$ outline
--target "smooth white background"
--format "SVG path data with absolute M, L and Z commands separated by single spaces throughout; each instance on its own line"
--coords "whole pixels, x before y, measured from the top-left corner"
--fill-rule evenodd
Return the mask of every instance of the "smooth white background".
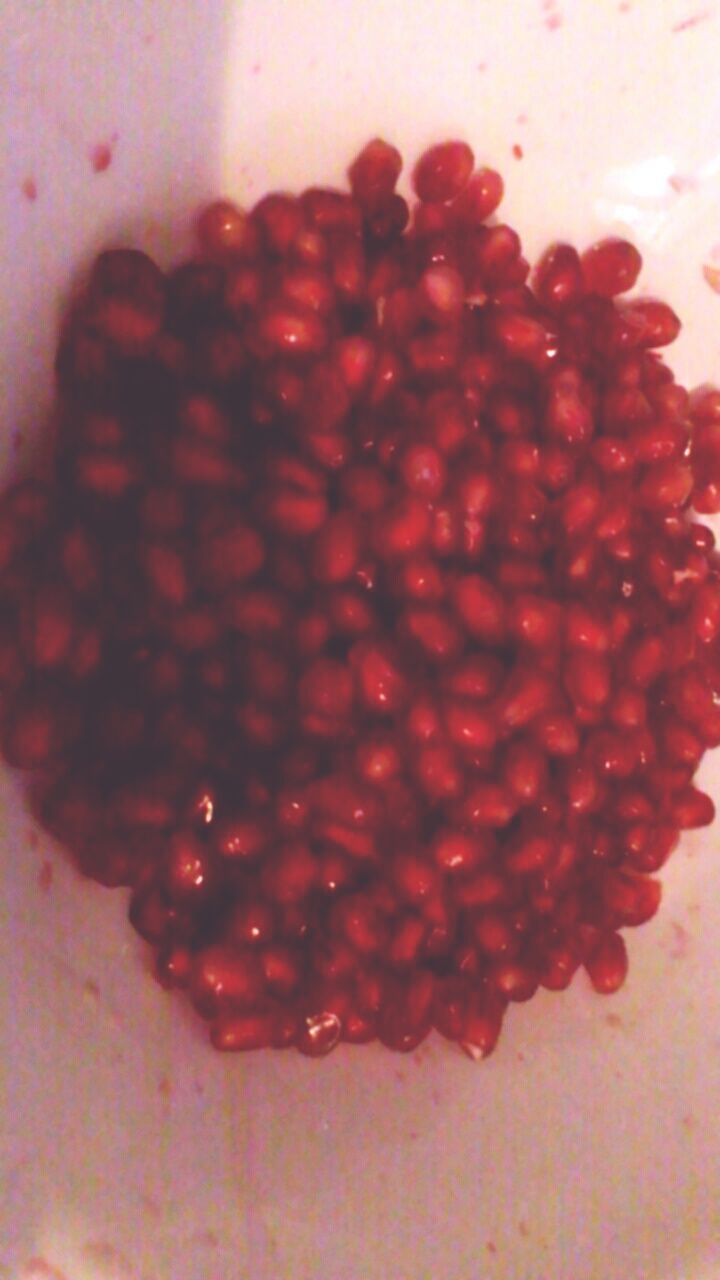
M 720 852 L 717 828 L 688 838 L 665 872 L 665 902 L 657 920 L 630 938 L 631 974 L 625 991 L 611 1002 L 592 996 L 579 978 L 566 996 L 543 996 L 511 1013 L 497 1054 L 479 1067 L 435 1041 L 406 1060 L 372 1049 L 343 1051 L 317 1064 L 293 1054 L 214 1057 L 186 1008 L 153 985 L 144 953 L 125 923 L 123 897 L 82 882 L 26 818 L 15 780 L 3 775 L 0 811 L 0 1277 L 21 1280 L 470 1280 L 717 1280 L 720 1275 Z M 270 186 L 339 180 L 354 151 L 373 133 L 390 136 L 411 161 L 430 140 L 460 134 L 507 176 L 506 214 L 533 253 L 550 239 L 569 235 L 584 244 L 604 230 L 633 233 L 646 256 L 642 287 L 666 295 L 687 322 L 672 363 L 689 381 L 720 380 L 720 302 L 700 272 L 720 237 L 720 5 L 692 0 L 504 0 L 256 0 L 16 0 L 4 0 L 0 49 L 0 469 L 22 469 L 50 403 L 54 328 L 71 280 L 103 243 L 138 242 L 168 261 L 171 244 L 184 248 L 189 214 L 218 189 L 250 202 Z M 94 174 L 89 155 L 98 142 L 112 145 L 112 164 Z M 705 783 L 720 798 L 720 770 L 706 766 Z M 32 203 L 21 190 L 28 177 L 38 186 Z

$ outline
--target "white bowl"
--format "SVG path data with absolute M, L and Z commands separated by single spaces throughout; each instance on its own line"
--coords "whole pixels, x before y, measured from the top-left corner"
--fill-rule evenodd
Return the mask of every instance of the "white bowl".
M 436 1040 L 404 1060 L 379 1049 L 345 1050 L 318 1064 L 293 1053 L 226 1058 L 213 1054 L 183 1002 L 165 995 L 150 978 L 145 952 L 126 924 L 124 898 L 82 881 L 26 816 L 16 779 L 2 775 L 3 897 L 0 913 L 2 1109 L 0 1167 L 0 1276 L 76 1280 L 224 1279 L 441 1280 L 711 1280 L 720 1276 L 720 864 L 717 827 L 686 838 L 663 875 L 666 896 L 657 920 L 630 937 L 631 971 L 625 990 L 611 1001 L 593 995 L 579 977 L 565 996 L 543 995 L 510 1013 L 496 1054 L 478 1066 Z M 219 189 L 250 202 L 270 186 L 338 181 L 354 152 L 373 133 L 394 139 L 410 162 L 429 141 L 459 134 L 507 177 L 505 216 L 522 231 L 530 255 L 559 236 L 586 243 L 604 232 L 631 233 L 645 254 L 642 289 L 666 297 L 686 322 L 670 361 L 690 383 L 720 376 L 720 301 L 702 275 L 720 235 L 720 11 L 697 0 L 393 0 L 226 0 L 72 0 L 6 0 L 0 66 L 0 123 L 7 146 L 2 159 L 1 465 L 6 473 L 24 464 L 51 400 L 54 330 L 71 278 L 101 244 L 130 238 L 168 260 L 171 245 L 183 249 L 190 212 Z M 109 147 L 110 167 L 95 173 L 91 157 L 98 145 Z M 702 781 L 720 797 L 718 766 L 708 764 Z

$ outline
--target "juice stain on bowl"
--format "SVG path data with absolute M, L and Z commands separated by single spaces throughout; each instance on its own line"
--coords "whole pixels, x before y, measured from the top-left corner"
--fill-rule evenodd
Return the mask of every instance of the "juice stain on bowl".
M 90 164 L 93 172 L 99 174 L 106 172 L 109 168 L 113 160 L 115 147 L 118 141 L 118 134 L 113 134 L 109 141 L 99 141 L 90 148 L 89 155 Z

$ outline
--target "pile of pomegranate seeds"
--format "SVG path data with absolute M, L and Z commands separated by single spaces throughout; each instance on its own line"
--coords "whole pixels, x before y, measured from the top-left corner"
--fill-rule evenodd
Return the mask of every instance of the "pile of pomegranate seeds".
M 187 988 L 218 1049 L 292 1046 L 317 1056 L 346 1040 L 411 1050 L 434 1028 L 478 1057 L 493 1050 L 508 1003 L 567 986 L 582 965 L 597 992 L 615 992 L 627 974 L 623 929 L 648 921 L 660 904 L 659 871 L 685 830 L 712 822 L 714 804 L 692 784 L 704 751 L 720 743 L 720 569 L 712 532 L 687 514 L 720 511 L 720 392 L 686 393 L 656 353 L 680 328 L 672 309 L 657 300 L 615 301 L 637 281 L 641 258 L 632 244 L 609 238 L 580 255 L 567 243 L 551 247 L 531 277 L 515 230 L 490 219 L 502 198 L 502 180 L 459 141 L 431 147 L 414 170 L 415 208 L 395 192 L 402 157 L 377 139 L 350 166 L 351 194 L 320 188 L 266 195 L 249 214 L 224 201 L 208 206 L 198 221 L 199 256 L 165 275 L 140 251 L 102 253 L 64 326 L 57 359 L 61 416 L 46 479 L 23 481 L 4 495 L 0 516 L 1 747 L 9 764 L 33 772 L 34 807 L 86 874 L 105 884 L 131 886 L 130 921 L 155 950 L 157 975 L 164 985 Z

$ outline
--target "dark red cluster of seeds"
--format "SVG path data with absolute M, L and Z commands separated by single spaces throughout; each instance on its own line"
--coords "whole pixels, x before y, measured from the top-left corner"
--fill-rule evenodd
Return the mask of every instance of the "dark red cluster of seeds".
M 131 885 L 130 921 L 155 949 L 160 982 L 186 988 L 220 1049 L 291 1045 L 321 1055 L 343 1039 L 411 1050 L 434 1028 L 478 1056 L 493 1049 L 508 1002 L 566 987 L 582 964 L 599 992 L 618 989 L 628 967 L 622 929 L 649 920 L 660 903 L 659 871 L 685 829 L 710 823 L 714 805 L 691 782 L 705 750 L 720 743 L 720 566 L 711 532 L 687 514 L 720 510 L 720 392 L 686 393 L 654 350 L 677 336 L 678 318 L 659 300 L 614 301 L 634 284 L 642 263 L 630 243 L 607 239 L 580 256 L 566 243 L 550 248 L 531 277 L 515 230 L 493 220 L 503 182 L 459 141 L 432 147 L 414 170 L 415 208 L 394 191 L 402 161 L 394 147 L 373 140 L 349 168 L 352 194 L 320 188 L 265 196 L 250 213 L 219 201 L 199 217 L 199 257 L 165 275 L 140 251 L 102 253 L 62 332 L 58 357 L 59 423 L 45 480 L 25 481 L 4 495 L 0 517 L 0 663 L 2 752 L 12 765 L 33 771 L 35 808 L 87 874 L 108 885 Z

